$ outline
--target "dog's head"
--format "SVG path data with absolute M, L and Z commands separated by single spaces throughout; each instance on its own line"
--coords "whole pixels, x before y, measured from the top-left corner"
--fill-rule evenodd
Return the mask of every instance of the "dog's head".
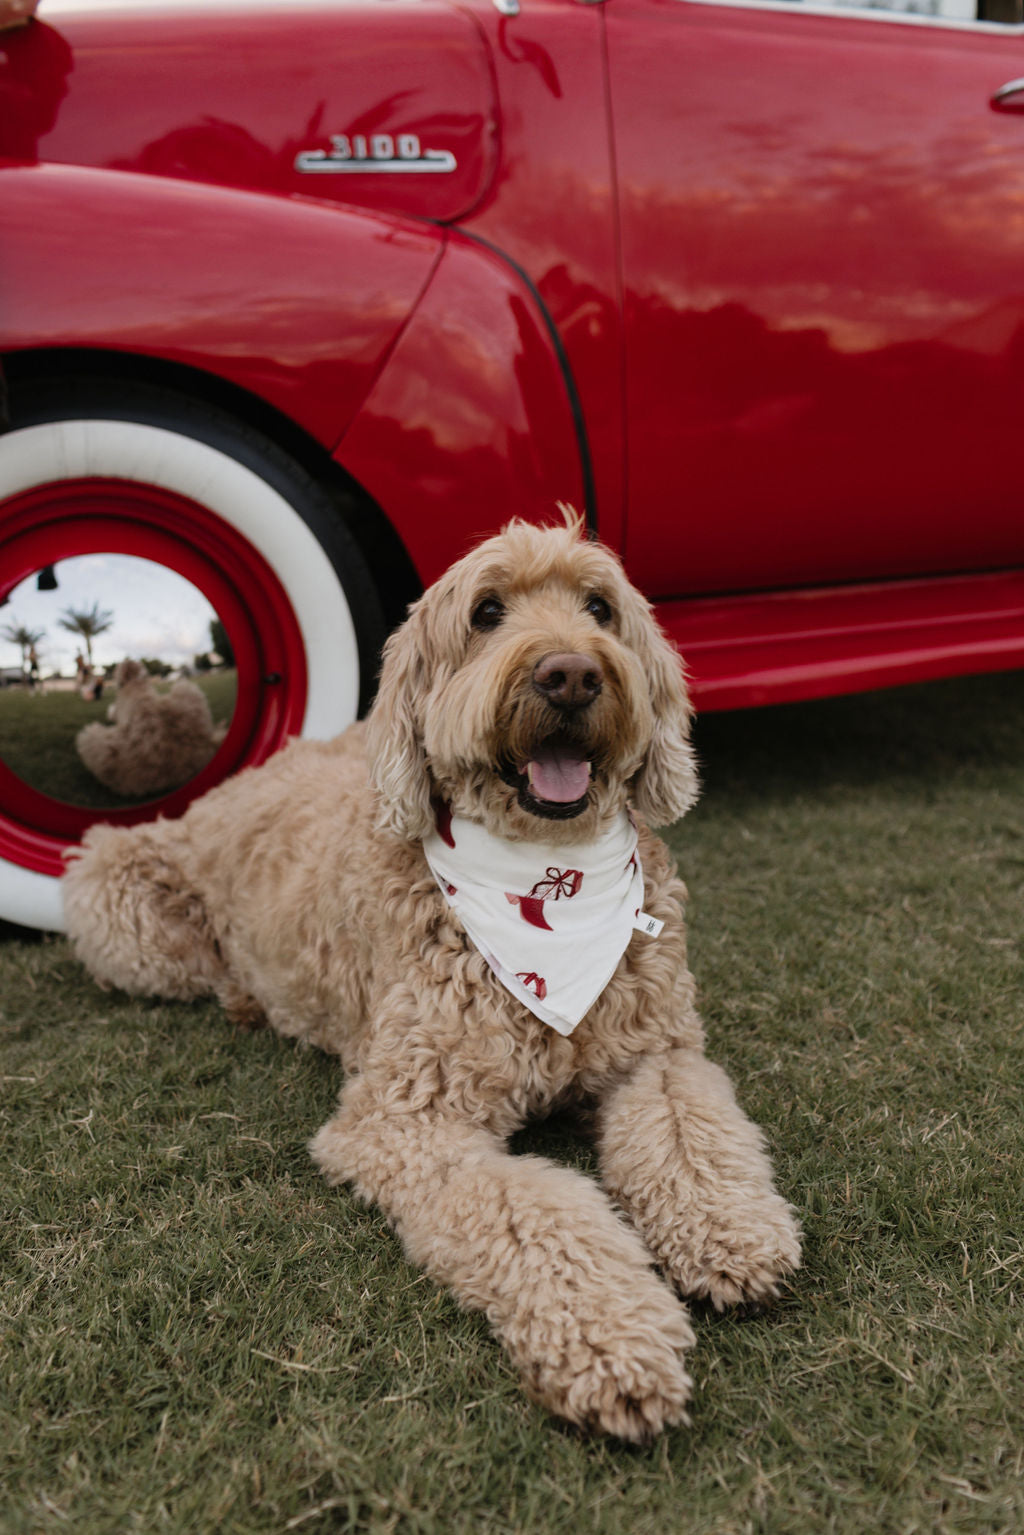
M 113 680 L 116 686 L 122 689 L 133 685 L 137 687 L 147 688 L 151 687 L 151 679 L 144 665 L 140 662 L 131 658 L 124 658 L 116 667 Z
M 406 838 L 422 838 L 434 824 L 433 801 L 447 800 L 455 813 L 481 822 L 500 837 L 569 843 L 589 840 L 628 799 L 651 825 L 665 825 L 685 813 L 696 797 L 696 772 L 689 740 L 690 709 L 680 660 L 611 552 L 581 537 L 579 519 L 567 516 L 565 526 L 542 529 L 517 521 L 470 553 L 424 594 L 385 647 L 379 692 L 368 723 L 370 774 L 381 805 L 381 825 Z

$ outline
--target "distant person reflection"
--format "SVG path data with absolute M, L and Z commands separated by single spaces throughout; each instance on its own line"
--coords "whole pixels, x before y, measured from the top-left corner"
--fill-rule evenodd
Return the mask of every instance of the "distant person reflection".
M 0 158 L 34 164 L 38 158 L 40 139 L 54 128 L 61 104 L 68 92 L 67 78 L 74 66 L 71 48 L 59 32 L 32 17 L 39 0 L 0 0 Z

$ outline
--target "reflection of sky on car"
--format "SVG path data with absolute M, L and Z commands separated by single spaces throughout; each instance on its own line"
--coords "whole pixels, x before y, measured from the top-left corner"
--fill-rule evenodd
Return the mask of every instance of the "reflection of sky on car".
M 38 591 L 35 575 L 16 587 L 0 612 L 0 632 L 12 626 L 45 632 L 37 647 L 42 672 L 74 673 L 76 651 L 86 649 L 80 637 L 60 627 L 60 619 L 67 609 L 88 610 L 95 604 L 113 614 L 113 626 L 93 641 L 94 664 L 102 667 L 130 656 L 162 659 L 173 666 L 191 665 L 196 654 L 211 650 L 210 622 L 217 614 L 205 597 L 183 577 L 153 562 L 126 555 L 96 554 L 65 560 L 56 565 L 57 591 Z M 20 648 L 0 637 L 0 667 L 20 666 Z

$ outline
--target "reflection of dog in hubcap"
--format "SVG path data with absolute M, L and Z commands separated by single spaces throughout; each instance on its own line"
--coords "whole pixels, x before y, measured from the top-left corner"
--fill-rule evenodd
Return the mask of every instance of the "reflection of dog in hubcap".
M 117 690 L 109 725 L 93 722 L 78 732 L 75 746 L 84 765 L 102 785 L 119 795 L 135 797 L 162 794 L 192 779 L 211 760 L 225 734 L 224 727 L 215 727 L 207 698 L 196 684 L 182 680 L 173 684 L 167 693 L 159 693 L 143 664 L 127 658 L 118 665 L 114 678 Z
M 386 647 L 378 697 L 370 718 L 331 743 L 299 742 L 195 802 L 182 818 L 131 828 L 93 827 L 64 879 L 68 928 L 79 954 L 102 984 L 179 999 L 215 994 L 235 1021 L 268 1024 L 340 1055 L 347 1074 L 335 1114 L 312 1141 L 313 1156 L 331 1183 L 347 1182 L 387 1213 L 412 1259 L 490 1321 L 536 1400 L 572 1421 L 638 1441 L 685 1419 L 690 1383 L 683 1360 L 695 1337 L 679 1295 L 706 1298 L 716 1307 L 769 1300 L 800 1258 L 794 1213 L 775 1190 L 761 1135 L 739 1108 L 727 1076 L 705 1058 L 693 982 L 686 966 L 683 896 L 663 845 L 646 827 L 676 820 L 696 795 L 686 694 L 678 658 L 615 559 L 572 524 L 544 531 L 517 522 L 465 558 L 424 595 Z M 581 1100 L 596 1104 L 601 1182 L 536 1156 L 510 1156 L 505 1142 L 530 1116 Z

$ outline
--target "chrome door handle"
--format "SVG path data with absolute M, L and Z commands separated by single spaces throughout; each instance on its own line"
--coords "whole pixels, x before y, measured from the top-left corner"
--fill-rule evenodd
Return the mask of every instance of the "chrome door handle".
M 1024 113 L 1024 77 L 1009 81 L 994 93 L 990 99 L 990 107 L 994 110 L 1003 112 Z

